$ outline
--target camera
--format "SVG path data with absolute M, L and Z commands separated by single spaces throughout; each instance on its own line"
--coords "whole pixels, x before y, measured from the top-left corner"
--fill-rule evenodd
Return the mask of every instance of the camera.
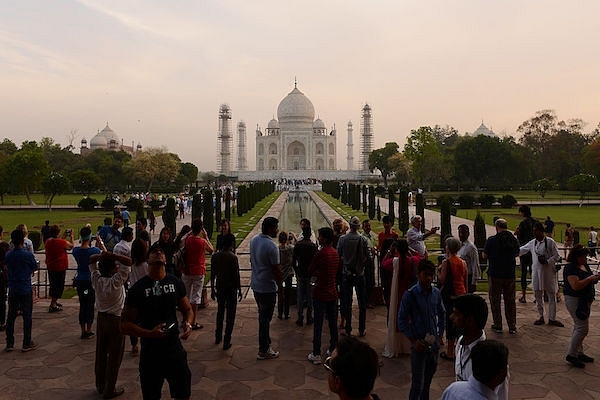
M 72 231 L 71 229 L 65 229 L 65 231 L 64 231 L 66 236 L 67 236 L 71 235 Z
M 548 264 L 547 256 L 545 255 L 538 255 L 538 260 L 540 264 Z

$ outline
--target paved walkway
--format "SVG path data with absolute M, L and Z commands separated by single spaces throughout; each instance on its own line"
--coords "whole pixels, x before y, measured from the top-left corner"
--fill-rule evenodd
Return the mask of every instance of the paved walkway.
M 271 327 L 273 346 L 281 351 L 281 358 L 274 360 L 256 361 L 258 328 L 256 305 L 251 295 L 239 303 L 231 350 L 225 351 L 213 344 L 216 308 L 214 302 L 200 312 L 199 320 L 204 325 L 204 329 L 193 333 L 191 338 L 185 342 L 192 374 L 193 399 L 297 399 L 338 398 L 329 392 L 327 384 L 327 373 L 322 366 L 314 366 L 305 359 L 312 347 L 312 327 L 297 327 L 293 320 L 273 320 Z M 93 371 L 95 340 L 79 340 L 79 327 L 77 322 L 78 304 L 77 299 L 63 300 L 64 312 L 51 314 L 47 312 L 49 300 L 41 300 L 34 305 L 33 322 L 33 337 L 39 344 L 38 350 L 28 353 L 0 353 L 0 399 L 69 399 L 96 399 Z M 583 370 L 570 367 L 564 360 L 572 329 L 572 323 L 562 303 L 558 305 L 558 319 L 565 322 L 566 328 L 532 325 L 538 314 L 532 302 L 517 305 L 517 335 L 495 334 L 486 326 L 487 337 L 502 340 L 510 349 L 511 386 L 510 399 L 600 399 L 600 364 L 590 364 Z M 410 364 L 408 356 L 394 359 L 384 359 L 374 390 L 384 399 L 407 399 L 410 383 Z M 386 310 L 381 306 L 367 312 L 367 335 L 364 339 L 380 353 L 385 346 Z M 119 384 L 126 388 L 124 399 L 141 399 L 137 367 L 138 359 L 126 352 L 119 372 Z M 440 399 L 443 389 L 454 380 L 453 364 L 441 359 L 432 385 L 431 399 Z M 585 343 L 585 352 L 600 358 L 600 314 L 593 312 L 599 308 L 595 301 L 590 322 L 590 333 Z M 20 345 L 22 338 L 21 319 L 17 319 L 16 344 Z M 274 205 L 265 215 L 274 215 L 278 206 Z M 166 384 L 162 398 L 170 398 Z M 326 343 L 328 329 L 324 329 L 323 342 Z M 4 347 L 4 337 L 0 335 L 0 346 Z

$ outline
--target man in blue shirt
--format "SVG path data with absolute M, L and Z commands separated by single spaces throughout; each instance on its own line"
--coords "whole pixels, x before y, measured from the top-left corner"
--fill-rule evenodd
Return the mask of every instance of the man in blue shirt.
M 263 220 L 261 228 L 262 233 L 255 236 L 250 243 L 251 273 L 251 285 L 258 308 L 259 316 L 259 351 L 257 355 L 258 360 L 277 358 L 280 352 L 272 349 L 270 335 L 270 324 L 275 307 L 278 288 L 282 280 L 282 275 L 279 267 L 280 261 L 279 250 L 277 245 L 272 239 L 277 237 L 278 229 L 278 220 L 273 217 L 267 217 Z
M 5 261 L 8 272 L 8 287 L 9 291 L 8 302 L 8 314 L 6 330 L 6 345 L 5 352 L 12 352 L 14 349 L 14 326 L 18 310 L 22 310 L 24 336 L 23 341 L 22 352 L 27 352 L 35 349 L 38 345 L 31 340 L 32 326 L 32 314 L 33 304 L 31 276 L 38 268 L 35 256 L 31 253 L 23 248 L 24 240 L 24 234 L 22 230 L 17 229 L 11 232 L 11 240 L 14 246 L 13 250 L 8 252 L 5 257 Z
M 404 293 L 398 315 L 398 326 L 400 330 L 411 342 L 411 365 L 412 379 L 409 400 L 429 400 L 429 392 L 432 378 L 437 368 L 439 345 L 439 338 L 443 336 L 445 329 L 445 311 L 442 301 L 440 291 L 432 285 L 436 265 L 424 258 L 418 265 L 418 283 Z

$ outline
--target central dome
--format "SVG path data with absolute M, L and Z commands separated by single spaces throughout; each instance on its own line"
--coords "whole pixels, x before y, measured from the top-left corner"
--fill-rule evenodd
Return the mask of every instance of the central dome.
M 297 121 L 308 122 L 312 123 L 314 119 L 315 111 L 312 103 L 296 86 L 279 104 L 277 112 L 278 120 L 281 122 L 288 122 Z

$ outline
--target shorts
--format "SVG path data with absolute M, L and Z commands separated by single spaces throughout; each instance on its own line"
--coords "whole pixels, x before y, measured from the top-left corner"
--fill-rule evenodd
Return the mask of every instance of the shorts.
M 186 293 L 188 297 L 191 304 L 195 304 L 199 305 L 202 301 L 202 294 L 205 275 L 189 275 L 183 274 L 182 279 L 186 289 Z
M 146 347 L 142 344 L 139 363 L 140 381 L 142 391 L 143 399 L 148 400 L 160 399 L 162 394 L 162 388 L 165 378 L 167 381 L 171 398 L 189 398 L 191 395 L 191 371 L 189 368 L 187 360 L 187 352 L 179 342 L 178 345 L 174 350 L 172 345 L 165 348 Z

